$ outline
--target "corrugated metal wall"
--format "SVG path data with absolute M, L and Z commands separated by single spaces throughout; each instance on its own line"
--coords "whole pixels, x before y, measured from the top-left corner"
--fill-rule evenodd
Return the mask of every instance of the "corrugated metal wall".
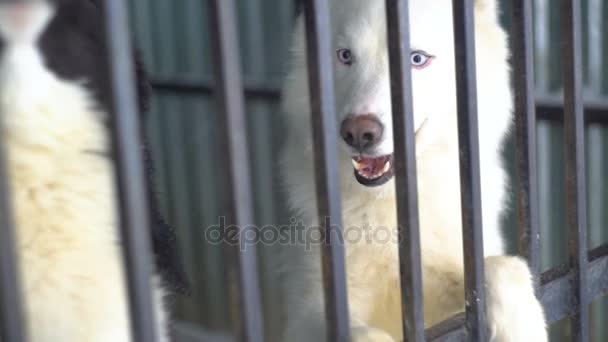
M 158 170 L 158 187 L 163 196 L 163 209 L 170 222 L 177 227 L 183 256 L 194 285 L 192 296 L 179 301 L 179 318 L 184 321 L 199 324 L 210 330 L 228 330 L 221 249 L 204 239 L 206 229 L 218 224 L 222 211 L 222 192 L 220 186 L 224 173 L 218 165 L 217 120 L 210 91 L 211 66 L 208 48 L 206 2 L 198 0 L 132 0 L 131 4 L 134 27 L 148 67 L 155 84 L 153 110 L 147 121 L 147 128 Z M 276 157 L 283 136 L 275 91 L 281 81 L 295 6 L 294 0 L 241 0 L 239 5 L 242 58 L 246 81 L 257 225 L 281 224 L 287 216 L 277 177 Z M 564 219 L 562 144 L 562 130 L 559 121 L 539 122 L 538 137 L 543 268 L 547 268 L 566 260 L 566 245 Z M 608 240 L 608 211 L 606 205 L 608 198 L 608 183 L 603 179 L 608 173 L 608 127 L 592 123 L 588 129 L 588 161 L 590 248 Z M 537 88 L 544 93 L 554 93 L 560 90 L 559 6 L 550 0 L 535 0 L 536 19 Z M 585 35 L 586 81 L 590 95 L 605 94 L 608 89 L 608 79 L 605 66 L 608 62 L 608 7 L 601 0 L 586 0 L 584 11 L 588 17 Z M 262 272 L 267 330 L 273 332 L 280 319 L 275 284 L 266 268 Z M 595 341 L 605 341 L 608 337 L 605 322 L 608 316 L 599 315 L 600 305 L 593 307 L 596 330 Z M 516 227 L 512 211 L 505 218 L 505 228 L 514 246 Z M 262 247 L 260 258 L 265 267 L 273 256 L 273 247 Z M 514 154 L 511 141 L 505 148 L 505 159 L 512 160 Z M 552 340 L 566 333 L 563 327 L 557 327 Z M 608 303 L 605 299 L 602 305 L 607 312 Z M 508 10 L 504 20 L 508 25 Z
M 540 193 L 540 226 L 542 238 L 542 255 L 541 260 L 543 268 L 549 268 L 567 260 L 567 249 L 563 187 L 564 179 L 562 125 L 558 122 L 540 121 L 538 128 L 538 146 Z M 608 128 L 605 121 L 603 126 L 598 124 L 589 124 L 587 131 L 587 168 L 589 228 L 589 247 L 595 247 L 608 240 L 608 211 L 605 210 L 608 198 L 608 185 L 604 176 L 608 174 Z M 537 91 L 547 94 L 561 93 L 560 17 L 558 4 L 551 0 L 535 0 L 536 18 L 536 47 Z M 586 94 L 589 99 L 606 94 L 608 82 L 606 65 L 608 61 L 607 47 L 608 27 L 605 20 L 608 16 L 608 7 L 603 0 L 588 0 L 583 2 L 583 14 L 588 18 L 584 23 L 584 59 Z M 604 300 L 595 302 L 592 307 L 594 331 L 592 335 L 593 341 L 606 341 L 608 334 L 606 327 L 608 301 Z M 568 335 L 568 324 L 558 324 L 552 328 L 552 340 L 560 340 L 560 336 Z
M 205 229 L 217 225 L 222 214 L 222 193 L 220 186 L 224 172 L 219 168 L 217 139 L 218 129 L 216 113 L 210 92 L 211 66 L 209 60 L 206 11 L 208 3 L 198 0 L 168 1 L 135 0 L 131 2 L 133 25 L 155 86 L 153 109 L 147 121 L 148 133 L 157 167 L 158 187 L 163 197 L 163 208 L 167 217 L 179 232 L 179 241 L 187 269 L 195 286 L 191 296 L 179 302 L 179 318 L 185 321 L 203 324 L 207 330 L 228 330 L 228 311 L 226 303 L 222 253 L 219 246 L 207 243 L 204 237 Z M 248 0 L 238 2 L 241 22 L 242 58 L 246 82 L 249 88 L 266 90 L 248 92 L 247 103 L 252 151 L 253 181 L 255 188 L 256 218 L 258 224 L 276 224 L 286 212 L 281 205 L 275 161 L 281 129 L 277 107 L 277 99 L 272 90 L 278 90 L 291 29 L 291 22 L 295 9 L 292 0 Z M 278 311 L 271 309 L 277 306 L 275 283 L 268 277 L 263 275 L 267 322 L 270 325 L 278 320 Z M 262 263 L 272 257 L 272 250 L 261 250 Z

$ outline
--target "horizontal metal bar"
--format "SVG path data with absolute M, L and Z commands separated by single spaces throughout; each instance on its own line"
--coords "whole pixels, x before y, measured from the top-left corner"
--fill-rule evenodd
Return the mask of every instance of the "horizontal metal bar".
M 173 324 L 174 335 L 175 337 L 173 341 L 180 342 L 234 342 L 238 341 L 234 337 L 224 332 L 213 332 L 205 330 L 201 325 L 193 322 L 179 321 L 175 321 Z
M 536 104 L 537 120 L 546 120 L 563 122 L 564 118 L 563 114 L 564 110 L 564 104 L 561 96 L 544 96 L 537 99 Z M 594 99 L 585 99 L 584 103 L 585 113 L 585 123 L 608 123 L 608 100 L 596 98 Z
M 546 319 L 548 324 L 557 322 L 575 313 L 576 307 L 572 306 L 573 286 L 575 271 L 571 270 L 567 262 L 541 274 L 540 301 L 545 310 Z M 605 244 L 588 252 L 588 261 L 587 271 L 589 276 L 588 289 L 589 300 L 591 301 L 602 296 L 608 295 L 608 244 Z M 427 341 L 445 341 L 465 341 L 464 314 L 459 314 L 426 330 Z
M 575 279 L 576 271 L 569 268 L 569 264 L 564 264 L 542 274 L 541 280 L 543 291 L 540 300 L 545 308 L 546 316 L 548 323 L 556 322 L 573 314 L 577 308 L 571 304 L 573 301 L 573 283 Z M 591 251 L 587 255 L 589 260 L 587 269 L 588 277 L 587 291 L 588 293 L 588 300 L 591 301 L 600 296 L 608 294 L 608 243 Z
M 460 178 L 464 267 L 465 302 L 467 339 L 471 341 L 486 341 L 487 337 L 483 240 L 479 142 L 475 48 L 474 0 L 452 0 L 455 55 L 455 59 L 458 119 L 458 140 L 460 155 Z
M 392 106 L 394 137 L 394 160 L 399 242 L 399 262 L 400 270 L 402 325 L 404 336 L 408 342 L 424 341 L 424 306 L 422 284 L 421 255 L 416 167 L 415 133 L 412 100 L 412 93 L 408 1 L 404 0 L 386 0 L 386 7 L 391 83 Z
M 157 319 L 153 307 L 152 280 L 153 264 L 151 256 L 151 243 L 149 233 L 148 193 L 145 182 L 144 162 L 141 147 L 140 125 L 138 118 L 132 54 L 126 0 L 106 0 L 105 5 L 105 22 L 109 57 L 113 104 L 113 109 L 111 118 L 113 145 L 116 161 L 115 165 L 118 184 L 120 211 L 121 239 L 124 251 L 130 308 L 131 325 L 134 341 L 157 341 L 159 337 Z
M 170 77 L 157 75 L 153 77 L 151 83 L 154 89 L 158 91 L 168 91 L 186 94 L 197 94 L 212 95 L 214 87 L 213 80 L 196 78 L 184 75 Z M 559 96 L 542 94 L 536 97 L 535 105 L 538 119 L 547 120 L 563 120 L 563 100 L 561 95 Z M 253 98 L 263 98 L 273 101 L 279 101 L 281 96 L 280 87 L 274 82 L 263 82 L 245 79 L 244 84 L 245 96 Z M 585 99 L 586 120 L 589 122 L 604 122 L 608 121 L 608 99 L 594 97 Z
M 432 342 L 458 342 L 466 340 L 466 335 L 465 324 L 466 318 L 464 313 L 460 313 L 426 330 L 426 337 L 427 341 Z
M 206 78 L 202 79 L 184 75 L 174 76 L 170 77 L 157 75 L 153 77 L 151 83 L 154 88 L 159 91 L 169 91 L 187 94 L 201 94 L 212 95 L 216 88 L 214 82 L 210 79 Z M 272 83 L 249 80 L 244 80 L 244 88 L 246 97 L 261 98 L 266 98 L 277 102 L 280 98 L 280 90 L 279 86 Z
M 222 131 L 224 154 L 223 162 L 227 171 L 227 185 L 228 193 L 227 210 L 230 221 L 228 224 L 238 227 L 238 236 L 243 237 L 258 233 L 254 229 L 253 204 L 246 122 L 242 84 L 236 9 L 234 0 L 210 0 L 208 4 L 211 37 L 215 75 L 217 101 L 220 112 L 220 123 Z M 264 335 L 260 286 L 258 274 L 257 250 L 255 245 L 229 246 L 225 246 L 229 269 L 226 273 L 228 284 L 234 284 L 232 293 L 240 307 L 239 313 L 235 317 L 236 336 L 239 341 L 256 342 L 264 342 Z
M 344 249 L 342 239 L 343 231 L 340 184 L 338 146 L 337 138 L 338 134 L 335 106 L 333 57 L 331 37 L 329 5 L 327 0 L 305 0 L 304 5 L 309 86 L 315 159 L 315 178 L 320 232 L 325 242 L 322 246 L 322 262 L 325 308 L 328 342 L 350 342 L 350 329 Z
M 193 94 L 208 95 L 212 95 L 214 87 L 213 82 L 209 80 L 202 80 L 183 77 L 161 77 L 157 76 L 150 82 L 156 91 L 163 91 L 179 93 L 186 95 Z M 537 96 L 536 105 L 537 120 L 563 121 L 563 101 L 560 96 L 554 96 Z M 244 80 L 244 90 L 247 98 L 255 98 L 266 99 L 273 102 L 278 102 L 281 96 L 279 87 L 274 84 L 270 84 L 263 82 L 250 81 Z M 608 99 L 604 100 L 599 98 L 585 99 L 585 113 L 586 121 L 590 123 L 608 123 Z
M 564 104 L 564 100 L 563 93 L 554 93 L 550 94 L 546 93 L 537 93 L 536 100 L 536 106 L 542 106 L 559 107 L 563 108 Z M 606 111 L 606 114 L 608 114 L 608 97 L 604 96 L 598 96 L 591 94 L 586 95 L 583 92 L 584 105 L 585 109 L 590 108 L 594 110 L 601 110 Z

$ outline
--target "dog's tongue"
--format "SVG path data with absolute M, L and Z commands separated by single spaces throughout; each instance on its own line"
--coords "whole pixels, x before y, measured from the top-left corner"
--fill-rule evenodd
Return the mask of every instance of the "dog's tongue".
M 359 173 L 370 176 L 374 175 L 381 174 L 389 158 L 387 155 L 382 157 L 375 158 L 361 157 L 354 157 L 353 159 L 354 163 L 353 164 L 355 168 Z

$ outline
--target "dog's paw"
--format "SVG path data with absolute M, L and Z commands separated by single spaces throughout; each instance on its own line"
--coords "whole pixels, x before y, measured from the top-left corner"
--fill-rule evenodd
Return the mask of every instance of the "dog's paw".
M 379 329 L 367 326 L 361 326 L 352 328 L 352 342 L 395 342 L 395 340 L 387 333 Z
M 525 261 L 518 257 L 499 256 L 486 258 L 487 308 L 489 330 L 492 342 L 525 342 L 529 341 L 544 342 L 548 340 L 544 315 L 542 306 L 534 294 L 534 290 L 529 269 Z

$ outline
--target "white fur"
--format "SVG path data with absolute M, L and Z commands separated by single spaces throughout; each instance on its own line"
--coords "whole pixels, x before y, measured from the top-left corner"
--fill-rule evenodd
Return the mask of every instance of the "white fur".
M 423 50 L 436 57 L 430 66 L 421 70 L 413 70 L 414 104 L 417 150 L 419 203 L 426 326 L 431 326 L 464 309 L 464 297 L 455 81 L 451 0 L 410 0 L 411 50 Z M 533 292 L 528 267 L 519 258 L 504 256 L 503 241 L 499 227 L 499 217 L 504 204 L 506 178 L 499 157 L 500 145 L 511 121 L 512 101 L 509 87 L 508 52 L 505 32 L 498 25 L 495 1 L 477 0 L 476 5 L 476 28 L 482 198 L 489 326 L 494 341 L 547 341 L 543 311 Z M 384 138 L 377 150 L 378 155 L 393 153 L 393 146 L 384 0 L 331 0 L 333 41 L 335 49 L 350 48 L 355 56 L 355 63 L 349 67 L 336 63 L 336 87 L 338 124 L 349 114 L 375 113 L 385 126 Z M 382 243 L 372 239 L 358 242 L 346 241 L 346 256 L 353 341 L 398 341 L 402 339 L 399 302 L 398 252 L 396 243 Z M 284 89 L 283 109 L 288 125 L 288 139 L 283 154 L 283 171 L 291 207 L 299 213 L 307 226 L 315 224 L 317 215 L 313 182 L 314 172 L 303 21 L 299 18 L 293 38 L 291 66 Z M 287 325 L 283 341 L 320 341 L 325 337 L 320 265 L 320 249 L 316 245 L 307 253 L 302 246 L 290 246 L 281 257 L 280 271 L 285 273 L 283 287 L 286 295 Z M 352 152 L 341 142 L 341 183 L 344 227 L 370 227 L 372 233 L 380 227 L 388 227 L 395 233 L 396 224 L 394 180 L 375 188 L 365 188 L 354 179 L 350 158 Z
M 0 60 L 0 111 L 3 121 L 3 135 L 7 148 L 18 241 L 18 256 L 20 260 L 26 305 L 27 325 L 32 342 L 79 341 L 104 342 L 125 342 L 131 340 L 129 326 L 125 280 L 119 239 L 114 176 L 103 112 L 99 111 L 84 86 L 60 80 L 47 70 L 35 44 L 53 11 L 46 2 L 38 1 L 20 5 L 1 5 L 0 10 L 0 32 L 8 43 Z M 164 331 L 165 314 L 161 305 L 163 293 L 158 280 L 153 282 L 157 315 Z M 20 17 L 14 21 L 16 12 Z

